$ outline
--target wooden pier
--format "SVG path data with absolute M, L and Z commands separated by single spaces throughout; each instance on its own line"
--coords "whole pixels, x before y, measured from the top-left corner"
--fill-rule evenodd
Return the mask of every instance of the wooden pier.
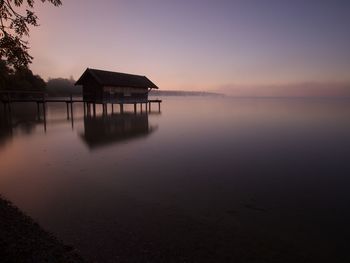
M 78 103 L 83 103 L 84 111 L 84 115 L 89 115 L 96 116 L 96 105 L 102 105 L 102 111 L 103 115 L 109 114 L 107 113 L 108 105 L 109 103 L 111 105 L 112 113 L 114 113 L 114 107 L 115 105 L 119 106 L 119 112 L 122 113 L 124 112 L 124 105 L 133 105 L 135 115 L 137 113 L 139 107 L 140 113 L 147 112 L 152 112 L 152 104 L 158 104 L 158 112 L 160 113 L 161 109 L 160 105 L 162 100 L 158 99 L 136 100 L 135 99 L 129 100 L 108 100 L 99 102 L 93 101 L 84 100 L 81 98 L 75 98 L 71 95 L 67 97 L 62 97 L 58 98 L 52 97 L 48 97 L 46 93 L 42 92 L 14 91 L 0 91 L 0 99 L 4 106 L 5 111 L 11 112 L 12 104 L 24 102 L 28 103 L 32 102 L 37 104 L 38 113 L 40 113 L 40 107 L 42 108 L 44 115 L 44 119 L 46 114 L 46 107 L 47 103 L 66 103 L 67 115 L 68 120 L 72 116 L 73 108 L 73 104 Z

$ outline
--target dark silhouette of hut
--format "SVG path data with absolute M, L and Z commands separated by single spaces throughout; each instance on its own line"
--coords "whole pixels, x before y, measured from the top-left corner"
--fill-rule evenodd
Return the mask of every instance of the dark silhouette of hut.
M 108 71 L 87 68 L 75 85 L 83 85 L 83 97 L 84 101 L 95 103 L 112 103 L 135 102 L 144 102 L 148 100 L 148 94 L 151 89 L 159 89 L 156 85 L 146 77 L 144 76 Z

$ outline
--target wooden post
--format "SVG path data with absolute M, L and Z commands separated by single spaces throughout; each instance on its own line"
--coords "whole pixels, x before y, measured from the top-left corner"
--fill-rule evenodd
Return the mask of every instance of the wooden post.
M 158 112 L 160 113 L 161 112 L 160 105 L 160 100 L 158 103 Z
M 94 101 L 93 106 L 93 114 L 95 118 L 96 116 L 96 104 Z
M 74 122 L 73 111 L 73 105 L 72 107 L 73 103 L 71 99 L 71 125 L 73 130 L 74 126 Z
M 114 103 L 111 104 L 112 110 L 112 114 L 114 114 Z
M 136 115 L 137 111 L 137 106 L 136 105 L 138 104 L 134 103 L 134 112 Z
M 72 116 L 73 110 L 73 103 L 72 94 L 70 96 L 70 100 L 71 112 L 71 116 L 73 119 L 73 114 Z
M 91 114 L 91 106 L 89 102 L 86 103 L 87 111 L 87 115 L 90 116 Z
M 43 111 L 44 125 L 44 130 L 46 133 L 46 105 L 45 98 L 44 96 L 43 103 Z
M 147 114 L 148 112 L 148 106 L 146 101 L 145 106 L 145 110 Z
M 37 103 L 37 108 L 38 120 L 40 120 L 40 108 L 38 100 L 36 103 Z
M 120 113 L 123 113 L 124 111 L 123 107 L 123 103 L 120 103 Z
M 67 117 L 67 120 L 69 120 L 69 104 L 68 106 L 69 102 L 66 101 Z
M 151 102 L 149 102 L 149 112 L 151 112 Z
M 43 104 L 44 110 L 45 113 L 46 111 L 46 99 L 45 92 L 43 96 L 44 98 Z
M 143 111 L 143 107 L 141 102 L 140 104 L 140 111 L 142 114 Z
M 86 104 L 83 100 L 83 102 L 84 116 L 86 116 Z

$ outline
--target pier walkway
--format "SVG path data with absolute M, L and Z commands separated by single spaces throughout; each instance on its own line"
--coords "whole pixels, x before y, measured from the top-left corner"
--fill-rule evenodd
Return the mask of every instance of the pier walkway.
M 40 111 L 40 107 L 41 105 L 45 114 L 47 103 L 66 103 L 67 111 L 67 117 L 69 117 L 69 112 L 73 110 L 73 103 L 83 103 L 84 109 L 84 114 L 89 115 L 96 115 L 96 105 L 102 105 L 103 114 L 107 114 L 107 105 L 110 104 L 113 112 L 114 110 L 114 106 L 118 104 L 121 114 L 124 110 L 124 105 L 129 104 L 134 105 L 134 112 L 137 113 L 138 104 L 139 106 L 141 114 L 143 111 L 148 112 L 152 112 L 152 104 L 158 104 L 158 112 L 160 112 L 160 105 L 163 100 L 157 99 L 138 100 L 132 99 L 120 99 L 116 100 L 106 99 L 102 101 L 91 101 L 85 100 L 80 97 L 73 97 L 72 95 L 65 97 L 48 97 L 45 92 L 21 91 L 0 91 L 0 101 L 3 103 L 5 111 L 11 111 L 12 104 L 15 103 L 27 102 L 28 103 L 32 102 L 37 104 L 38 112 Z

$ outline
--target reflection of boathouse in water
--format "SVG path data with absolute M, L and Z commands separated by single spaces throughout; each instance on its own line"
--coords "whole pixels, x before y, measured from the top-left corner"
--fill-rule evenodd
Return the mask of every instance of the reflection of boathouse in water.
M 84 132 L 81 136 L 85 143 L 92 149 L 110 144 L 143 137 L 147 136 L 155 130 L 155 127 L 150 126 L 147 114 L 139 114 L 126 113 L 122 114 L 114 114 L 106 116 L 95 117 L 87 116 L 84 117 Z

